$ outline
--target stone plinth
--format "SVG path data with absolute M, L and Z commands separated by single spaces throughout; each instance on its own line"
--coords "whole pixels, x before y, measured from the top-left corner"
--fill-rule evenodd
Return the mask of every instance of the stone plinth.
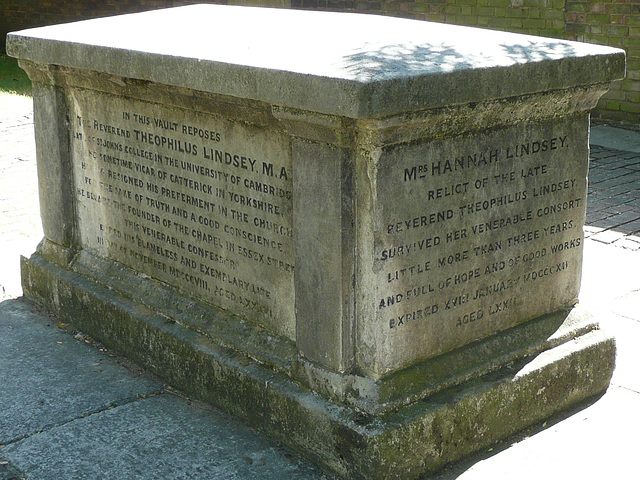
M 23 261 L 24 293 L 108 345 L 121 350 L 180 387 L 234 413 L 342 475 L 355 478 L 416 478 L 606 389 L 613 368 L 614 342 L 576 305 L 580 284 L 588 163 L 589 110 L 624 69 L 624 52 L 606 47 L 374 16 L 199 5 L 28 30 L 8 36 L 8 53 L 18 58 L 33 82 L 44 241 L 36 254 Z

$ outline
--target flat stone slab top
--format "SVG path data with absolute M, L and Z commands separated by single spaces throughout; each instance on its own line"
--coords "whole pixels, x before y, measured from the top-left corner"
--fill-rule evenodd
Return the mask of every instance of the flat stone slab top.
M 610 81 L 609 70 L 624 68 L 624 52 L 613 55 L 610 48 L 596 45 L 372 15 L 208 5 L 182 7 L 31 29 L 9 35 L 8 49 L 9 55 L 38 62 L 106 72 L 116 75 L 262 101 L 279 105 L 356 118 L 380 117 L 413 110 L 495 99 Z

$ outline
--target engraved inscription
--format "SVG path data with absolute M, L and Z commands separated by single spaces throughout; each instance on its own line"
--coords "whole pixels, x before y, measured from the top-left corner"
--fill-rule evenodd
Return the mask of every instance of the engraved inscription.
M 291 162 L 283 141 L 275 134 L 268 135 L 256 127 L 231 122 L 202 114 L 94 92 L 73 91 L 73 117 L 72 128 L 74 171 L 81 244 L 84 249 L 116 261 L 180 289 L 188 294 L 260 323 L 281 335 L 295 339 L 293 285 L 293 246 Z
M 532 318 L 567 306 L 575 301 L 579 284 L 586 184 L 586 161 L 572 161 L 586 153 L 582 138 L 570 121 L 560 121 L 556 126 L 527 129 L 512 127 L 500 132 L 412 146 L 396 147 L 384 153 L 379 163 L 377 201 L 378 233 L 374 251 L 373 268 L 376 273 L 377 295 L 375 301 L 379 328 L 386 329 L 389 348 L 399 353 L 404 342 L 413 355 L 427 357 L 450 350 Z M 423 345 L 412 345 L 422 338 Z

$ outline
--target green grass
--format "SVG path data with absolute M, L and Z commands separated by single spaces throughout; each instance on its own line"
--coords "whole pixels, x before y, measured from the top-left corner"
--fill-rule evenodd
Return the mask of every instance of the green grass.
M 2 54 L 0 57 L 0 93 L 5 93 L 31 96 L 31 83 L 25 72 L 18 66 L 17 60 Z

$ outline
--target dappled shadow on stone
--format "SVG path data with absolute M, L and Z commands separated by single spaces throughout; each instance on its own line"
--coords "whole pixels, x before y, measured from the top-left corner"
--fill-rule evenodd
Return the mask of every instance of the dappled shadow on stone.
M 576 54 L 575 49 L 570 44 L 555 42 L 539 42 L 523 39 L 521 43 L 506 44 L 480 43 L 470 46 L 461 47 L 451 42 L 444 41 L 430 44 L 413 44 L 409 42 L 385 46 L 365 45 L 362 50 L 345 57 L 343 61 L 343 68 L 359 81 L 376 80 L 386 80 L 411 75 L 438 74 L 470 69 L 500 67 L 565 58 Z

